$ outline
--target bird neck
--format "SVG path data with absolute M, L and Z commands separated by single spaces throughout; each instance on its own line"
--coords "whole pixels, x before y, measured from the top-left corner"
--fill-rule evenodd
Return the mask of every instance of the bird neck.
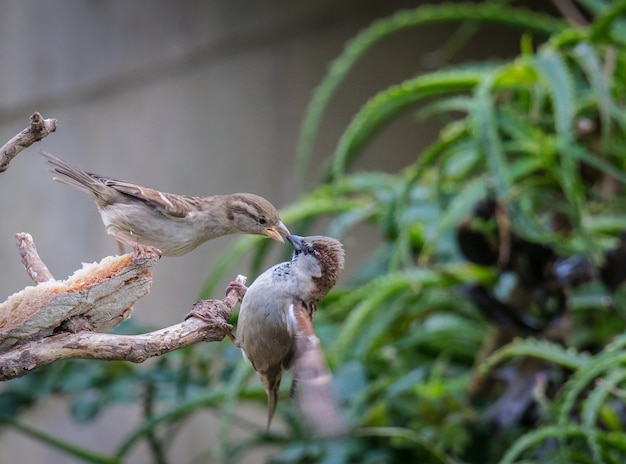
M 201 223 L 202 229 L 206 240 L 238 232 L 232 219 L 232 215 L 229 210 L 228 201 L 228 195 L 216 195 L 203 199 L 209 206 L 203 212 Z

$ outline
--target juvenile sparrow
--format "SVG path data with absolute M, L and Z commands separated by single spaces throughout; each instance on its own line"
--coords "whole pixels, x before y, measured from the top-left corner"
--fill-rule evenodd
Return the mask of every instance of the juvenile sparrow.
M 344 265 L 344 251 L 340 242 L 332 238 L 321 236 L 300 237 L 288 234 L 287 239 L 295 250 L 291 261 L 278 264 L 265 271 L 245 290 L 240 309 L 236 335 L 236 345 L 242 349 L 244 357 L 249 361 L 260 376 L 268 397 L 269 407 L 267 426 L 268 430 L 276 408 L 278 393 L 283 371 L 289 369 L 296 363 L 296 372 L 300 371 L 297 361 L 306 357 L 308 363 L 312 357 L 297 352 L 298 347 L 312 346 L 319 351 L 319 343 L 297 343 L 297 337 L 314 336 L 311 323 L 318 303 L 335 284 Z M 315 366 L 312 371 L 325 372 L 325 365 Z M 294 374 L 292 393 L 299 378 Z M 311 375 L 302 377 L 311 380 Z M 323 362 L 321 354 L 318 359 Z
M 200 197 L 172 194 L 86 172 L 44 151 L 40 152 L 52 167 L 51 172 L 61 175 L 53 179 L 87 192 L 95 202 L 106 228 L 107 233 L 141 253 L 148 247 L 157 248 L 164 256 L 179 256 L 188 253 L 206 241 L 223 235 L 240 233 L 263 235 L 280 242 L 284 241 L 280 233 L 289 234 L 288 230 L 281 221 L 276 208 L 267 200 L 257 195 L 246 193 Z

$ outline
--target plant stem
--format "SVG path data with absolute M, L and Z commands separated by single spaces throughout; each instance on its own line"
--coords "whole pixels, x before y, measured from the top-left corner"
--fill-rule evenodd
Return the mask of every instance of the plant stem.
M 167 464 L 167 460 L 165 456 L 165 452 L 163 448 L 163 444 L 157 436 L 154 429 L 150 429 L 146 435 L 146 441 L 156 464 Z M 144 385 L 143 412 L 144 417 L 147 421 L 154 417 L 154 403 L 155 385 L 152 379 L 147 379 Z
M 86 462 L 96 464 L 122 464 L 122 461 L 116 457 L 99 454 L 85 448 L 80 447 L 37 430 L 19 422 L 12 418 L 4 415 L 0 415 L 0 423 L 5 424 L 22 433 L 38 441 L 46 444 L 60 451 Z

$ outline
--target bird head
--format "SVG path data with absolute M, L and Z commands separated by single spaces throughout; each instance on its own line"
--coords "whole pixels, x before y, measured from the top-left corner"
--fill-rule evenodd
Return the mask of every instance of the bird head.
M 287 239 L 294 249 L 294 253 L 292 261 L 293 265 L 312 277 L 315 285 L 314 298 L 318 300 L 324 297 L 333 286 L 335 285 L 344 266 L 344 251 L 341 242 L 333 238 L 324 236 L 311 236 L 303 237 L 295 235 L 287 235 Z
M 228 218 L 232 221 L 235 228 L 238 232 L 250 234 L 263 235 L 276 241 L 283 243 L 284 240 L 281 234 L 289 235 L 289 231 L 281 220 L 278 212 L 274 206 L 266 199 L 257 195 L 245 193 L 231 195 L 227 206 Z

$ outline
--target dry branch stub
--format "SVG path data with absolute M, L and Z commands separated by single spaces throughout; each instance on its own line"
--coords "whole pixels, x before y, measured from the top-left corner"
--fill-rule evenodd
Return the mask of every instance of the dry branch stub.
M 58 123 L 56 119 L 44 119 L 40 113 L 36 112 L 30 116 L 30 125 L 15 136 L 0 148 L 0 173 L 7 170 L 11 161 L 22 151 L 34 143 L 41 140 L 52 132 L 56 130 Z

